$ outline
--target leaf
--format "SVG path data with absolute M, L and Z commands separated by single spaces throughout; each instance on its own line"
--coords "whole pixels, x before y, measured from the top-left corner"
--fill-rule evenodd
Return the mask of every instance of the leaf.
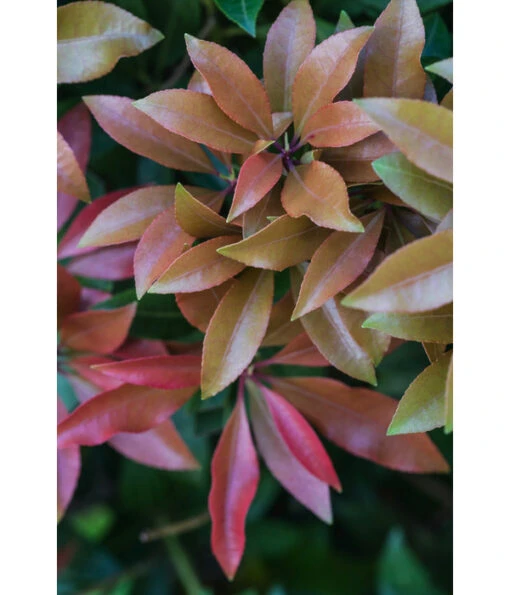
M 354 234 L 346 232 L 334 232 L 325 240 L 314 254 L 301 284 L 299 295 L 292 317 L 297 318 L 321 306 L 327 301 L 355 281 L 365 269 L 373 256 L 381 233 L 384 219 L 384 210 L 361 219 L 366 230 L 360 234 Z
M 435 445 L 426 434 L 419 434 L 396 436 L 386 436 L 386 430 L 396 409 L 398 402 L 378 392 L 363 388 L 352 388 L 336 380 L 319 377 L 299 377 L 293 378 L 271 377 L 270 382 L 273 388 L 283 396 L 308 418 L 324 436 L 342 448 L 353 454 L 394 470 L 417 473 L 445 472 L 449 470 L 448 465 Z
M 328 366 L 329 362 L 320 354 L 306 333 L 302 333 L 291 340 L 284 349 L 280 351 L 269 359 L 264 361 L 264 366 L 277 364 L 298 366 L 317 367 Z
M 380 157 L 397 149 L 384 133 L 377 133 L 353 145 L 346 147 L 328 149 L 324 150 L 320 159 L 335 168 L 348 183 L 365 183 L 378 181 L 379 177 L 372 167 L 372 162 Z
M 297 71 L 314 47 L 315 41 L 315 22 L 308 0 L 294 0 L 282 10 L 268 32 L 264 49 L 263 62 L 264 83 L 271 103 L 272 112 L 281 112 L 290 111 L 292 107 L 292 88 Z
M 90 202 L 90 194 L 84 174 L 80 167 L 72 150 L 61 134 L 57 131 L 57 186 L 59 191 L 85 202 Z
M 243 238 L 247 238 L 259 231 L 271 223 L 274 218 L 286 214 L 281 204 L 280 196 L 281 192 L 281 185 L 277 184 L 274 188 L 253 207 L 244 213 L 242 221 L 243 227 Z
M 214 0 L 215 4 L 223 13 L 228 18 L 244 30 L 253 37 L 255 37 L 255 27 L 258 14 L 263 4 L 264 0 Z
M 213 210 L 194 197 L 182 184 L 177 184 L 175 192 L 175 214 L 177 222 L 183 231 L 191 236 L 199 238 L 206 238 L 215 237 L 223 235 L 239 234 L 239 228 L 233 225 L 229 225 L 224 218 L 219 215 Z
M 260 200 L 266 196 L 277 183 L 281 177 L 283 169 L 281 155 L 266 152 L 262 152 L 251 156 L 244 162 L 240 170 L 230 211 L 227 220 L 229 222 L 236 218 L 256 205 Z
M 452 352 L 450 351 L 441 356 L 438 360 L 426 368 L 411 384 L 403 396 L 388 428 L 388 435 L 405 434 L 429 431 L 445 425 L 445 395 L 447 378 Z
M 81 459 L 79 447 L 74 446 L 57 451 L 57 523 L 63 517 L 73 497 L 81 471 Z M 65 418 L 67 414 L 65 407 L 60 399 L 57 400 L 57 411 L 59 421 Z
M 138 55 L 163 39 L 163 35 L 147 23 L 118 7 L 106 2 L 89 1 L 71 3 L 57 8 L 57 36 L 58 40 L 57 61 L 57 83 L 72 83 L 88 81 L 101 77 L 112 70 L 120 58 Z
M 282 485 L 289 492 L 304 506 L 310 510 L 319 518 L 328 524 L 332 522 L 331 504 L 328 484 L 318 478 L 308 470 L 294 454 L 278 427 L 268 403 L 262 394 L 259 386 L 248 380 L 247 385 L 250 397 L 250 407 L 254 432 L 258 449 L 271 473 Z
M 211 465 L 212 482 L 208 502 L 212 523 L 211 543 L 212 551 L 229 580 L 233 579 L 241 560 L 245 546 L 245 519 L 256 492 L 260 474 L 256 452 L 251 437 L 243 396 L 241 395 L 223 431 L 214 453 Z
M 74 312 L 78 311 L 80 304 L 81 287 L 78 281 L 71 275 L 61 265 L 57 265 L 57 325 L 59 328 L 65 318 Z
M 273 302 L 273 274 L 269 272 L 249 269 L 242 274 L 224 296 L 208 326 L 204 341 L 202 361 L 202 398 L 205 399 L 216 394 L 235 380 L 249 366 L 259 347 L 266 332 Z
M 438 308 L 452 302 L 452 283 L 453 235 L 451 230 L 447 230 L 415 241 L 399 249 L 384 260 L 376 269 L 373 274 L 342 301 L 343 305 L 376 312 L 398 312 L 405 313 L 422 312 Z
M 72 314 L 66 318 L 60 330 L 61 344 L 75 351 L 87 351 L 98 354 L 106 354 L 115 351 L 125 340 L 136 311 L 136 304 L 130 304 L 121 308 L 109 310 L 94 310 Z
M 211 173 L 215 171 L 213 166 L 200 146 L 193 142 L 170 132 L 158 124 L 151 118 L 133 106 L 133 100 L 127 97 L 102 95 L 84 97 L 83 100 L 105 132 L 117 142 L 131 151 L 148 158 L 166 167 L 186 171 Z
M 453 430 L 453 353 L 452 355 L 447 375 L 445 393 L 445 427 L 444 429 L 445 433 L 451 433 Z
M 338 33 L 330 37 L 314 48 L 301 65 L 296 75 L 292 90 L 292 103 L 296 133 L 300 134 L 309 117 L 314 115 L 319 109 L 332 101 L 335 97 L 346 85 L 354 72 L 359 54 L 372 32 L 372 27 L 360 27 Z
M 171 420 L 167 420 L 158 426 L 146 432 L 136 434 L 124 433 L 118 433 L 109 440 L 109 445 L 126 457 L 139 463 L 148 466 L 169 471 L 184 470 L 195 470 L 201 467 L 175 428 Z
M 452 149 L 453 139 L 453 114 L 447 108 L 423 101 L 407 99 L 370 98 L 355 100 L 381 128 L 387 134 L 389 138 L 413 164 L 431 175 L 452 183 L 453 155 Z
M 429 342 L 423 342 L 422 346 L 430 362 L 433 363 L 439 359 L 445 352 L 448 344 L 433 343 Z
M 153 93 L 144 99 L 134 102 L 135 107 L 145 113 L 169 131 L 217 150 L 236 153 L 248 153 L 258 139 L 254 133 L 243 128 L 227 117 L 217 105 L 211 96 L 193 91 L 178 89 L 173 89 Z
M 164 390 L 128 385 L 123 385 L 116 389 L 101 393 L 82 404 L 58 425 L 58 448 L 61 449 L 76 445 L 92 446 L 104 443 L 117 434 L 122 432 L 137 433 L 145 432 L 161 424 L 190 398 L 195 389 Z
M 221 236 L 207 241 L 192 247 L 173 262 L 150 289 L 150 293 L 186 293 L 202 291 L 219 285 L 236 275 L 244 269 L 244 265 L 222 255 L 217 251 L 222 247 L 229 244 L 232 240 L 232 236 Z
M 209 323 L 214 313 L 222 298 L 232 285 L 234 280 L 230 279 L 220 285 L 200 292 L 190 293 L 180 293 L 175 295 L 177 304 L 182 314 L 189 323 L 205 333 Z
M 290 291 L 277 302 L 273 305 L 267 331 L 262 344 L 263 347 L 285 345 L 303 333 L 304 330 L 299 320 L 291 321 L 291 316 L 294 305 L 294 301 Z
M 373 168 L 388 188 L 404 201 L 408 205 L 435 221 L 440 221 L 453 206 L 453 188 L 449 183 L 434 177 L 412 164 L 402 153 L 392 153 L 373 162 Z
M 448 58 L 434 63 L 426 67 L 427 71 L 437 75 L 444 79 L 453 84 L 453 58 Z
M 133 385 L 170 390 L 200 386 L 200 356 L 190 355 L 156 355 L 109 363 L 94 366 L 94 369 L 105 375 Z
M 237 55 L 218 44 L 198 39 L 185 33 L 186 46 L 189 56 L 195 67 L 202 75 L 209 85 L 214 99 L 218 105 L 229 118 L 241 126 L 254 132 L 260 139 L 272 139 L 273 131 L 271 112 L 269 101 L 263 85 L 244 62 Z
M 445 109 L 453 110 L 453 87 L 443 98 L 440 104 L 441 106 L 447 108 Z
M 109 206 L 103 209 L 94 220 L 81 239 L 79 247 L 87 247 L 104 246 L 137 240 L 142 236 L 152 222 L 159 214 L 173 206 L 175 186 L 152 186 L 138 189 L 116 200 Z M 92 206 L 98 202 L 96 200 Z
M 423 342 L 435 342 L 447 344 L 453 342 L 453 308 L 451 303 L 438 309 L 430 311 L 408 314 L 384 313 L 384 312 L 372 314 L 363 324 L 363 328 L 377 329 L 392 336 L 407 340 Z
M 175 219 L 174 208 L 169 208 L 157 216 L 147 228 L 139 242 L 135 254 L 134 261 L 135 281 L 137 296 L 139 300 L 181 254 L 187 245 L 191 245 L 193 238 L 181 230 Z
M 292 453 L 299 462 L 313 475 L 339 492 L 342 491 L 340 483 L 331 461 L 322 444 L 313 430 L 302 415 L 280 395 L 257 382 L 257 387 L 265 400 L 278 431 Z
M 68 271 L 75 275 L 104 280 L 114 280 L 112 281 L 127 279 L 133 277 L 133 258 L 136 246 L 132 243 L 119 246 L 110 246 L 94 251 L 76 256 L 67 266 Z
M 309 259 L 328 234 L 328 230 L 318 228 L 305 217 L 295 219 L 283 214 L 261 230 L 247 238 L 236 243 L 227 245 L 218 250 L 224 256 L 254 267 L 279 271 Z
M 319 226 L 341 231 L 360 232 L 364 230 L 360 221 L 349 211 L 349 199 L 345 183 L 340 175 L 330 166 L 325 163 L 313 160 L 311 163 L 294 167 L 290 171 L 284 185 L 281 197 L 282 203 L 287 213 L 292 217 L 308 216 L 315 223 Z
M 374 24 L 374 31 L 366 46 L 366 52 L 364 72 L 364 97 L 405 97 L 413 99 L 421 99 L 424 95 L 426 80 L 426 76 L 420 61 L 422 52 L 425 45 L 425 30 L 416 0 L 392 0 Z
M 307 142 L 316 147 L 344 147 L 360 141 L 377 132 L 379 129 L 363 111 L 359 106 L 349 101 L 339 101 L 323 107 L 307 120 L 302 132 L 302 142 Z

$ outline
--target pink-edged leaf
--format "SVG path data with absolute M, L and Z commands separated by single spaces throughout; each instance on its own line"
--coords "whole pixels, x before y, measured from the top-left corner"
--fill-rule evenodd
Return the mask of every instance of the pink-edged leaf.
M 200 356 L 188 355 L 162 355 L 138 358 L 117 362 L 102 364 L 94 367 L 101 373 L 130 384 L 154 388 L 171 390 L 192 387 L 198 387 L 200 383 Z
M 254 206 L 266 195 L 271 191 L 281 177 L 283 169 L 281 156 L 278 154 L 262 152 L 251 156 L 244 162 L 240 170 L 230 211 L 228 216 L 227 221 L 231 221 L 239 216 Z
M 186 470 L 194 470 L 200 468 L 199 464 L 179 434 L 171 420 L 167 420 L 158 426 L 146 432 L 134 434 L 126 433 L 120 433 L 110 438 L 109 445 L 126 457 L 139 463 L 148 466 L 169 471 Z
M 175 196 L 175 213 L 176 219 L 181 229 L 191 236 L 199 238 L 209 238 L 224 235 L 239 234 L 239 227 L 228 224 L 223 217 L 218 214 L 212 209 L 196 198 L 180 183 L 176 185 Z
M 59 191 L 85 202 L 90 202 L 90 194 L 84 174 L 80 167 L 72 150 L 61 134 L 57 131 L 57 186 Z
M 366 50 L 364 74 L 364 97 L 404 97 L 414 99 L 421 99 L 424 94 L 426 82 L 426 75 L 421 64 L 421 56 L 425 43 L 425 31 L 422 18 L 416 0 L 392 0 L 376 21 L 374 25 L 374 31 L 366 46 Z
M 328 360 L 322 356 L 306 333 L 301 333 L 287 344 L 285 348 L 269 359 L 265 361 L 265 365 L 271 364 L 296 365 L 301 366 L 316 367 L 329 366 Z
M 372 167 L 372 162 L 377 159 L 387 154 L 397 150 L 394 144 L 382 133 L 377 133 L 353 145 L 346 147 L 326 149 L 322 153 L 321 160 L 327 163 L 336 169 L 348 183 L 366 183 L 378 181 L 379 177 Z
M 298 217 L 305 215 L 319 226 L 341 231 L 358 232 L 363 231 L 363 225 L 349 210 L 349 199 L 346 184 L 338 172 L 327 164 L 319 161 L 313 161 L 310 163 L 292 168 L 285 182 L 281 197 L 282 203 L 287 213 L 292 217 Z
M 152 186 L 138 189 L 113 201 L 98 213 L 80 241 L 80 247 L 95 247 L 123 243 L 139 239 L 157 215 L 173 206 L 174 200 L 175 186 Z
M 349 101 L 340 101 L 323 107 L 307 120 L 302 132 L 302 139 L 316 147 L 344 147 L 358 142 L 379 131 L 379 129 L 359 106 Z
M 453 182 L 453 113 L 447 108 L 423 101 L 410 99 L 369 98 L 356 100 L 356 103 L 362 107 L 376 124 L 378 124 L 391 140 L 411 162 L 431 175 L 449 182 Z
M 148 158 L 166 167 L 186 171 L 209 173 L 214 173 L 214 168 L 202 149 L 195 143 L 170 132 L 157 123 L 151 118 L 133 106 L 133 100 L 127 97 L 100 95 L 84 97 L 84 101 L 100 125 L 108 135 L 120 144 L 137 154 Z
M 60 330 L 61 344 L 76 351 L 85 351 L 102 354 L 107 354 L 116 350 L 125 340 L 136 311 L 136 304 L 130 304 L 120 308 L 108 310 L 95 310 L 73 314 L 66 318 Z
M 161 424 L 173 413 L 178 409 L 192 396 L 194 389 L 165 390 L 129 385 L 123 385 L 116 389 L 98 394 L 85 402 L 76 409 L 58 425 L 58 448 L 67 448 L 74 445 L 91 446 L 101 444 L 117 434 L 125 432 L 134 433 L 145 432 Z
M 78 446 L 72 446 L 67 448 L 58 450 L 57 455 L 57 519 L 59 522 L 64 515 L 72 499 L 77 485 L 81 470 L 81 460 L 80 451 Z M 67 412 L 62 402 L 58 398 L 57 403 L 57 416 L 59 421 L 65 419 Z
M 270 104 L 264 87 L 245 63 L 236 55 L 227 49 L 215 43 L 198 39 L 185 33 L 186 44 L 188 53 L 194 65 L 208 83 L 215 101 L 230 119 L 247 129 L 253 131 L 261 138 L 268 139 L 272 138 L 273 131 Z
M 304 332 L 303 327 L 299 320 L 292 321 L 291 317 L 294 306 L 294 300 L 290 291 L 277 302 L 273 305 L 267 331 L 261 346 L 278 346 L 287 344 Z
M 273 388 L 290 402 L 310 420 L 325 437 L 354 455 L 362 457 L 389 468 L 401 471 L 417 473 L 448 472 L 449 466 L 430 438 L 425 434 L 394 436 L 386 436 L 386 430 L 398 405 L 397 401 L 378 392 L 362 388 L 352 388 L 336 380 L 321 377 L 307 378 L 291 378 L 271 377 L 270 382 Z
M 134 272 L 133 265 L 133 259 L 136 247 L 135 243 L 131 243 L 120 246 L 110 246 L 101 248 L 96 251 L 74 257 L 72 261 L 67 265 L 68 270 L 74 274 L 86 277 L 109 280 L 121 280 L 133 277 Z
M 282 215 L 261 230 L 247 238 L 238 242 L 226 245 L 218 250 L 220 254 L 250 266 L 272 270 L 281 271 L 291 266 L 302 262 L 312 256 L 314 252 L 330 232 L 313 224 L 307 217 L 293 218 L 286 215 Z
M 79 377 L 89 382 L 103 390 L 112 390 L 122 385 L 124 381 L 106 375 L 95 369 L 94 366 L 113 362 L 110 357 L 91 355 L 84 355 L 70 358 L 66 363 Z
M 314 48 L 301 65 L 296 75 L 292 90 L 292 104 L 297 135 L 300 134 L 309 117 L 313 116 L 319 109 L 332 101 L 335 97 L 346 85 L 354 72 L 359 54 L 372 32 L 372 27 L 360 27 L 337 33 L 330 37 Z
M 306 272 L 300 288 L 299 296 L 292 318 L 297 318 L 321 306 L 327 301 L 355 281 L 366 268 L 374 254 L 382 229 L 384 218 L 384 210 L 364 217 L 361 220 L 366 230 L 360 234 L 354 234 L 346 232 L 333 232 L 323 243 L 315 253 Z
M 202 361 L 202 398 L 207 398 L 216 394 L 235 380 L 249 366 L 265 335 L 272 307 L 274 286 L 273 273 L 261 270 L 248 269 L 237 279 L 221 301 L 208 327 L 204 341 Z
M 233 241 L 233 236 L 221 236 L 207 241 L 192 247 L 173 262 L 150 289 L 150 293 L 186 293 L 202 291 L 220 285 L 240 272 L 245 268 L 243 264 L 219 254 L 218 250 Z
M 263 62 L 264 82 L 271 104 L 272 112 L 291 111 L 292 103 L 291 91 L 297 71 L 314 47 L 316 30 L 315 21 L 308 0 L 294 0 L 282 10 L 278 17 L 271 27 L 267 35 L 264 51 Z
M 367 280 L 341 301 L 343 305 L 375 312 L 422 312 L 438 308 L 453 301 L 453 233 L 451 229 L 409 243 L 392 254 L 381 263 Z
M 57 326 L 59 327 L 65 318 L 71 314 L 78 311 L 80 304 L 80 299 L 81 287 L 79 283 L 65 268 L 60 265 L 57 265 Z
M 135 285 L 138 299 L 142 297 L 153 284 L 182 253 L 184 249 L 192 244 L 193 238 L 181 230 L 175 219 L 175 213 L 173 208 L 169 208 L 155 218 L 144 233 L 138 244 L 134 258 Z
M 61 259 L 79 255 L 92 251 L 95 247 L 79 247 L 78 245 L 85 233 L 99 214 L 122 197 L 136 190 L 132 188 L 115 191 L 107 194 L 95 200 L 80 211 L 73 221 L 60 241 L 58 247 L 58 258 Z
M 176 302 L 182 314 L 189 323 L 205 333 L 212 317 L 221 300 L 225 294 L 233 284 L 233 280 L 230 279 L 220 285 L 200 292 L 176 294 Z
M 268 406 L 279 433 L 296 459 L 314 476 L 337 490 L 341 492 L 341 485 L 328 454 L 312 428 L 301 414 L 281 396 L 258 382 L 258 388 Z
M 255 495 L 259 479 L 259 467 L 256 453 L 251 436 L 243 398 L 241 395 L 223 431 L 214 453 L 211 466 L 212 483 L 208 501 L 208 505 L 212 521 L 211 546 L 214 554 L 227 577 L 232 580 L 240 563 L 245 547 L 245 522 L 247 513 Z
M 294 454 L 279 429 L 269 406 L 257 385 L 248 380 L 247 385 L 250 396 L 250 406 L 253 428 L 258 449 L 270 471 L 286 490 L 290 493 L 302 504 L 327 524 L 332 522 L 331 504 L 328 484 L 318 478 L 308 470 Z
M 145 113 L 169 131 L 217 150 L 236 153 L 248 153 L 258 139 L 254 133 L 240 126 L 227 117 L 217 105 L 211 96 L 193 91 L 178 89 L 159 91 L 134 103 L 135 107 Z

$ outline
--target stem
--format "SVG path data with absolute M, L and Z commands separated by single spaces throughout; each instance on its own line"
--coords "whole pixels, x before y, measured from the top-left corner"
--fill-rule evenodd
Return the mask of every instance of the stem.
M 211 593 L 203 587 L 193 567 L 187 554 L 181 545 L 176 536 L 171 536 L 166 538 L 165 543 L 171 560 L 187 595 L 205 595 Z
M 170 536 L 174 536 L 191 531 L 207 524 L 210 520 L 210 514 L 206 511 L 196 516 L 179 522 L 169 524 L 164 526 L 142 532 L 139 537 L 141 542 L 145 543 L 149 542 Z

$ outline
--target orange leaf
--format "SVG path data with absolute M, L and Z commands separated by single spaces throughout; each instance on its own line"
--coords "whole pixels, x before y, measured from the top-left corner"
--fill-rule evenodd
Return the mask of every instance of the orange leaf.
M 265 45 L 263 60 L 264 82 L 271 104 L 272 112 L 282 112 L 291 110 L 292 104 L 291 90 L 297 71 L 314 47 L 315 41 L 315 22 L 308 0 L 294 0 L 282 10 L 268 32 Z
M 57 132 L 57 184 L 59 192 L 62 192 L 86 202 L 90 202 L 90 194 L 84 174 L 80 167 L 72 150 L 60 132 Z
M 283 350 L 280 351 L 268 360 L 264 360 L 264 367 L 275 364 L 286 365 L 293 365 L 313 367 L 329 366 L 329 362 L 322 356 L 306 333 L 302 333 L 290 341 Z
M 247 238 L 236 243 L 227 245 L 219 249 L 220 254 L 245 264 L 259 268 L 281 271 L 288 267 L 302 262 L 310 258 L 316 249 L 330 232 L 324 229 L 318 228 L 305 217 L 295 219 L 283 214 L 261 230 Z
M 261 138 L 268 139 L 272 138 L 273 133 L 271 111 L 268 98 L 263 85 L 244 62 L 236 55 L 227 49 L 215 43 L 198 39 L 185 33 L 186 46 L 189 56 L 194 65 L 208 83 L 215 101 L 219 106 L 233 121 L 247 129 L 253 131 Z
M 120 144 L 136 154 L 141 155 L 167 167 L 186 171 L 210 173 L 215 171 L 213 166 L 200 146 L 193 142 L 170 132 L 158 124 L 151 118 L 132 106 L 133 100 L 127 97 L 99 95 L 83 97 L 84 101 L 100 125 L 107 134 Z
M 304 332 L 304 330 L 299 320 L 291 321 L 291 317 L 294 306 L 294 301 L 290 291 L 277 302 L 273 306 L 266 334 L 261 346 L 278 346 L 287 344 Z
M 222 298 L 232 285 L 234 280 L 230 279 L 220 285 L 200 292 L 190 293 L 179 293 L 175 295 L 177 304 L 181 312 L 189 323 L 205 333 L 212 317 Z
M 71 275 L 61 265 L 57 265 L 57 324 L 58 328 L 66 317 L 74 312 L 78 311 L 80 304 L 81 287 L 78 281 Z
M 354 144 L 377 132 L 379 129 L 359 106 L 349 101 L 340 101 L 325 106 L 316 112 L 306 123 L 302 132 L 302 140 L 307 142 L 316 147 L 342 147 Z
M 281 197 L 282 203 L 287 213 L 292 217 L 308 216 L 315 223 L 319 226 L 341 231 L 358 232 L 363 232 L 363 224 L 349 211 L 349 199 L 346 185 L 341 176 L 330 165 L 317 161 L 312 161 L 311 163 L 292 168 L 285 182 Z
M 145 113 L 169 131 L 217 150 L 236 153 L 245 153 L 250 151 L 254 143 L 258 140 L 256 135 L 252 132 L 243 128 L 228 118 L 217 105 L 212 97 L 193 91 L 178 89 L 173 89 L 154 93 L 145 98 L 134 103 L 135 107 Z
M 204 342 L 202 365 L 202 398 L 207 398 L 216 394 L 235 380 L 249 366 L 259 347 L 266 332 L 273 302 L 273 276 L 271 272 L 249 269 L 243 273 L 224 296 L 208 326 Z
M 426 76 L 421 64 L 421 56 L 425 43 L 425 32 L 423 23 L 416 0 L 392 0 L 376 21 L 374 27 L 374 31 L 366 46 L 366 52 L 364 76 L 364 97 L 404 97 L 414 99 L 421 99 L 424 95 L 426 80 Z
M 242 221 L 243 225 L 243 237 L 247 238 L 269 225 L 271 221 L 268 217 L 279 217 L 286 214 L 281 204 L 280 196 L 281 192 L 281 185 L 277 184 L 274 188 L 253 207 L 244 213 Z
M 315 114 L 319 109 L 332 101 L 335 97 L 346 85 L 354 72 L 359 54 L 373 30 L 371 27 L 359 27 L 338 33 L 330 37 L 316 47 L 303 62 L 296 75 L 292 90 L 292 103 L 296 133 L 300 134 L 309 117 Z
M 453 113 L 447 108 L 423 101 L 408 99 L 396 99 L 372 98 L 371 99 L 355 100 L 381 128 L 393 142 L 411 162 L 431 175 L 449 182 L 454 182 L 452 173 L 453 167 Z
M 196 245 L 187 251 L 174 261 L 151 288 L 149 293 L 186 293 L 202 291 L 221 284 L 237 274 L 245 268 L 244 264 L 232 260 L 218 253 L 219 249 L 232 241 L 232 236 L 221 236 Z

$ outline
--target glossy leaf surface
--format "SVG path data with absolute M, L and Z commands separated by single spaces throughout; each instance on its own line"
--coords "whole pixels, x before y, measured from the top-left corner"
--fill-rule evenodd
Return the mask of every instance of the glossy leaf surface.
M 213 553 L 227 576 L 231 581 L 240 563 L 245 547 L 245 522 L 248 511 L 255 495 L 259 479 L 259 469 L 257 457 L 250 433 L 243 397 L 241 395 L 223 431 L 213 456 L 211 467 L 212 484 L 208 502 L 212 523 L 211 544 Z
M 95 1 L 75 2 L 57 8 L 57 34 L 58 40 L 57 83 L 72 83 L 88 81 L 102 76 L 111 71 L 121 57 L 137 55 L 163 39 L 163 35 L 147 23 L 111 3 Z
M 448 230 L 415 241 L 398 250 L 383 261 L 369 278 L 341 302 L 345 305 L 376 312 L 422 312 L 441 307 L 452 301 L 453 281 L 452 277 L 453 239 L 452 230 Z
M 222 12 L 232 21 L 238 25 L 253 37 L 255 37 L 255 27 L 258 14 L 262 6 L 264 0 L 214 0 L 215 3 Z
M 207 398 L 216 394 L 235 380 L 249 366 L 263 339 L 268 325 L 273 299 L 273 273 L 251 269 L 244 272 L 224 296 L 208 326 L 203 348 L 202 371 L 202 398 Z

